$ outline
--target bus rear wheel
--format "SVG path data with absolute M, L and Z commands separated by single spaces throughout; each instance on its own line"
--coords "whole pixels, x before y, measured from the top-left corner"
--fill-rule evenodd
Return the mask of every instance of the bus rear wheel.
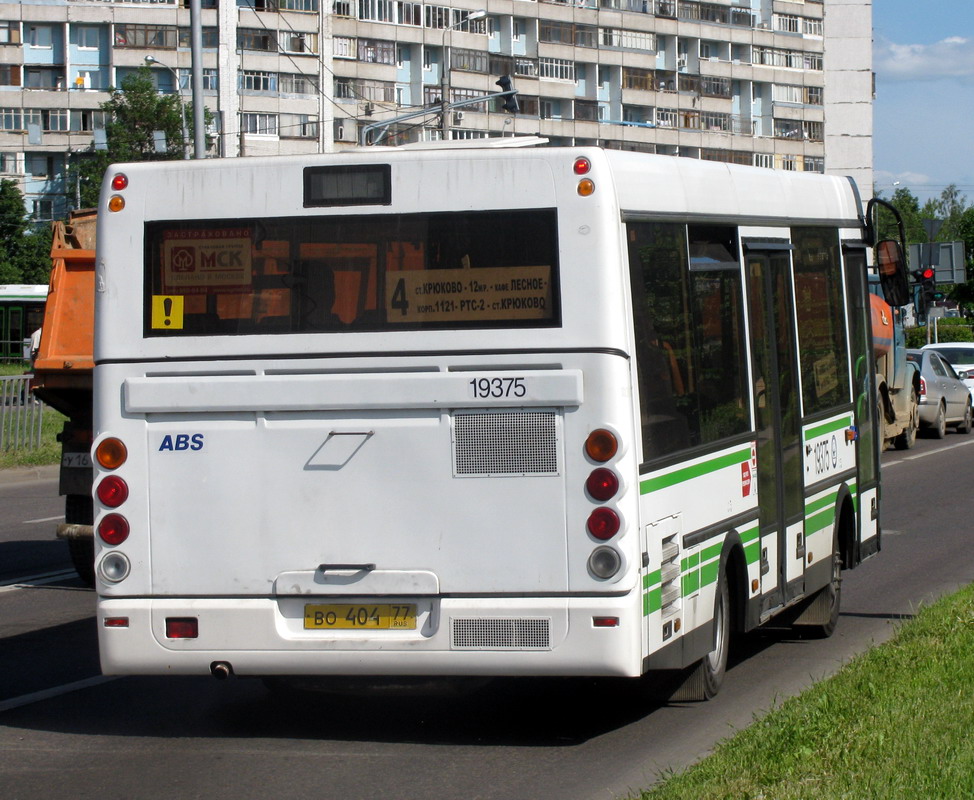
M 713 649 L 691 669 L 690 673 L 671 698 L 671 702 L 693 702 L 709 700 L 716 696 L 720 689 L 726 672 L 730 643 L 731 613 L 730 594 L 725 571 L 721 569 L 717 582 L 713 622 Z

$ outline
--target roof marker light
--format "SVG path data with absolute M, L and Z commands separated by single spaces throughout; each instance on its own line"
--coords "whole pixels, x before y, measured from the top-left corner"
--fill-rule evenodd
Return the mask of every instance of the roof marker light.
M 595 190 L 595 185 L 593 181 L 587 178 L 580 180 L 577 189 L 577 191 L 580 196 L 587 197 L 593 195 Z
M 574 161 L 573 168 L 574 173 L 578 175 L 586 175 L 591 169 L 591 163 L 586 157 L 579 157 Z
M 111 187 L 113 191 L 121 191 L 128 187 L 128 177 L 123 173 L 116 173 L 111 180 Z

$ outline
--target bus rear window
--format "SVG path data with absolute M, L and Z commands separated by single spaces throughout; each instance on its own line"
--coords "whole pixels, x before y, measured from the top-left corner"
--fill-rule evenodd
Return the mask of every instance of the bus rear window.
M 145 230 L 146 286 L 144 330 L 146 336 L 213 335 L 515 327 L 551 327 L 560 325 L 556 213 L 551 209 L 399 215 L 304 217 L 251 220 L 207 220 L 148 222 Z

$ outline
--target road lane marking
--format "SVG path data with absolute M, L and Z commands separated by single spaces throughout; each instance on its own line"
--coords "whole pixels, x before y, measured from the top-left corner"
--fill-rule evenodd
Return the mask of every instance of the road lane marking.
M 99 675 L 85 679 L 16 697 L 0 702 L 0 713 L 84 689 L 96 686 L 112 681 L 117 680 L 117 676 L 109 676 Z
M 33 524 L 49 522 L 64 519 L 64 514 L 43 518 L 27 520 L 22 522 L 22 524 Z
M 886 468 L 900 464 L 909 461 L 915 460 L 961 447 L 974 445 L 974 439 L 970 439 L 966 441 L 913 455 L 901 457 L 899 460 L 886 461 L 881 464 L 882 468 Z
M 34 575 L 17 577 L 0 583 L 0 593 L 41 585 L 45 585 L 76 576 L 76 571 L 71 569 L 54 572 L 48 572 Z

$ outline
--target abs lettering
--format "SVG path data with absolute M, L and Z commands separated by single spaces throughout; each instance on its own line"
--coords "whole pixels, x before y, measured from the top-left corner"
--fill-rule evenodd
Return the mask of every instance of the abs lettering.
M 175 441 L 175 450 L 180 451 L 189 449 L 189 434 L 177 434 Z
M 203 446 L 204 434 L 200 433 L 196 433 L 191 438 L 191 444 L 190 449 L 194 451 L 202 450 Z
M 170 435 L 166 435 L 163 440 L 160 446 L 159 451 L 164 451 L 168 450 L 171 451 L 174 449 L 172 437 Z

